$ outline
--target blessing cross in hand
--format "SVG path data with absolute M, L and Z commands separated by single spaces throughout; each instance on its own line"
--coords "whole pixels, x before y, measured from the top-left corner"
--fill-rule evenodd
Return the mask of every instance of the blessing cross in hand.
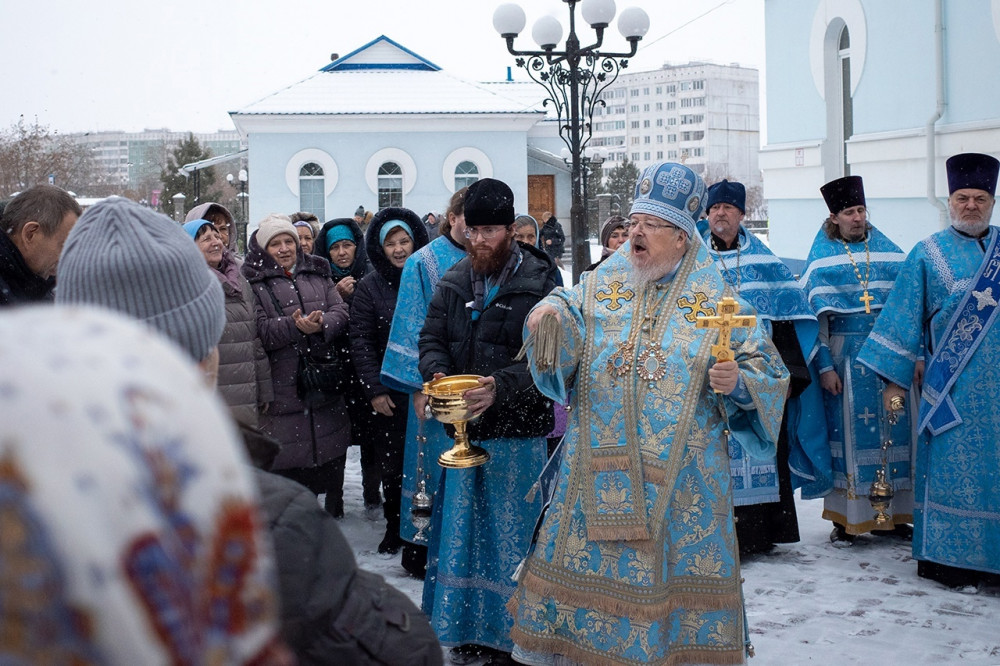
M 717 343 L 712 346 L 711 352 L 718 361 L 725 361 L 734 360 L 734 355 L 730 345 L 732 329 L 737 328 L 749 328 L 756 325 L 756 316 L 752 315 L 737 316 L 740 308 L 739 303 L 731 297 L 725 297 L 717 303 L 718 316 L 698 316 L 696 323 L 697 329 L 719 329 Z

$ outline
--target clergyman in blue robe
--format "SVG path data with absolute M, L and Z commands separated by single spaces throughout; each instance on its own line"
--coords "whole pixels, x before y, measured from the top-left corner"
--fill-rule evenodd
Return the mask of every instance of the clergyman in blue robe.
M 809 360 L 822 385 L 832 466 L 826 476 L 832 479 L 833 489 L 817 488 L 813 497 L 824 494 L 824 518 L 834 523 L 830 538 L 835 547 L 852 547 L 856 536 L 877 529 L 883 534 L 892 533 L 907 539 L 911 532 L 913 498 L 911 465 L 914 441 L 907 412 L 901 414 L 895 426 L 890 425 L 881 400 L 882 382 L 870 370 L 856 361 L 856 356 L 880 314 L 905 255 L 899 247 L 869 222 L 862 180 L 858 175 L 833 180 L 820 188 L 830 212 L 814 241 L 800 279 L 819 322 L 818 344 Z M 892 519 L 885 525 L 875 525 L 875 512 L 867 496 L 880 468 L 895 491 L 888 513 Z M 893 444 L 883 451 L 886 440 Z
M 516 594 L 509 605 L 514 615 L 514 659 L 525 664 L 552 664 L 557 655 L 585 664 L 744 663 L 747 640 L 732 508 L 730 467 L 724 420 L 744 411 L 764 433 L 765 449 L 749 452 L 762 457 L 773 455 L 788 383 L 787 370 L 758 320 L 751 328 L 732 329 L 730 345 L 716 347 L 720 331 L 701 327 L 698 319 L 716 315 L 716 303 L 736 293 L 725 283 L 694 228 L 706 192 L 702 179 L 684 164 L 660 163 L 647 168 L 639 179 L 631 212 L 630 240 L 571 289 L 556 289 L 536 307 L 528 321 L 528 356 L 537 387 L 556 401 L 571 396 L 570 420 L 563 444 L 564 453 L 532 552 L 520 570 Z M 551 316 L 559 319 L 558 348 L 550 336 Z M 726 349 L 735 359 L 713 363 L 712 355 Z
M 888 382 L 884 397 L 885 405 L 908 390 L 923 340 L 928 359 L 923 379 L 918 419 L 920 437 L 916 461 L 915 508 L 912 553 L 918 564 L 918 575 L 956 587 L 979 584 L 987 576 L 1000 574 L 1000 404 L 997 400 L 997 388 L 1000 384 L 1000 330 L 996 323 L 1000 293 L 1000 229 L 990 224 L 1000 163 L 991 156 L 971 153 L 953 156 L 947 162 L 951 227 L 934 234 L 917 244 L 906 258 L 882 314 L 857 359 Z
M 790 373 L 789 393 L 775 456 L 768 460 L 757 460 L 745 455 L 737 439 L 761 437 L 745 419 L 731 419 L 730 457 L 737 533 L 741 555 L 770 552 L 776 543 L 794 543 L 800 541 L 793 488 L 817 485 L 830 486 L 829 474 L 830 458 L 824 419 L 809 418 L 809 414 L 822 414 L 822 397 L 818 382 L 811 380 L 805 357 L 815 346 L 818 329 L 817 321 L 800 286 L 789 269 L 759 238 L 744 227 L 746 191 L 742 183 L 722 180 L 708 188 L 706 203 L 708 218 L 698 222 L 699 234 L 726 282 L 754 308 Z M 803 495 L 808 496 L 809 488 L 804 488 Z

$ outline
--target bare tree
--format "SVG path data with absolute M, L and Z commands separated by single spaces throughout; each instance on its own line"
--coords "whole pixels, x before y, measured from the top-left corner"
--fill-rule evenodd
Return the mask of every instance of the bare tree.
M 47 126 L 41 125 L 36 121 L 29 123 L 22 117 L 7 130 L 0 130 L 0 197 L 5 197 L 37 184 L 51 182 L 67 190 L 84 192 L 98 173 L 90 150 L 49 130 Z

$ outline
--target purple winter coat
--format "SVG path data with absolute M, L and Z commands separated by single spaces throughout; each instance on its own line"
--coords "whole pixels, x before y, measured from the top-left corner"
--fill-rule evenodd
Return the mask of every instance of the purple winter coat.
M 343 397 L 336 396 L 321 404 L 309 406 L 297 396 L 298 350 L 324 355 L 333 351 L 335 338 L 347 330 L 348 308 L 339 295 L 331 278 L 328 262 L 313 255 L 304 255 L 298 246 L 295 273 L 292 278 L 258 245 L 255 231 L 248 243 L 248 250 L 242 270 L 256 296 L 255 311 L 258 333 L 270 360 L 274 399 L 266 413 L 261 415 L 260 428 L 281 442 L 282 448 L 271 469 L 276 470 L 311 467 L 324 464 L 345 454 L 350 440 L 350 425 Z M 303 316 L 315 310 L 323 310 L 323 331 L 306 336 L 295 325 L 291 315 L 301 309 Z M 275 299 L 281 306 L 281 312 L 276 308 Z

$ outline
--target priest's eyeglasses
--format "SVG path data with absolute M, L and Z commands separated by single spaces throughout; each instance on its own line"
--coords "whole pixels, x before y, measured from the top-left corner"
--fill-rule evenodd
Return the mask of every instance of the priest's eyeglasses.
M 471 239 L 477 236 L 481 237 L 487 241 L 491 240 L 499 234 L 508 228 L 504 226 L 475 226 L 471 227 L 466 227 L 464 234 L 465 238 Z
M 672 229 L 678 231 L 683 231 L 675 225 L 665 222 L 661 223 L 657 223 L 646 220 L 631 220 L 630 229 L 640 229 L 647 232 L 657 232 L 668 229 Z

